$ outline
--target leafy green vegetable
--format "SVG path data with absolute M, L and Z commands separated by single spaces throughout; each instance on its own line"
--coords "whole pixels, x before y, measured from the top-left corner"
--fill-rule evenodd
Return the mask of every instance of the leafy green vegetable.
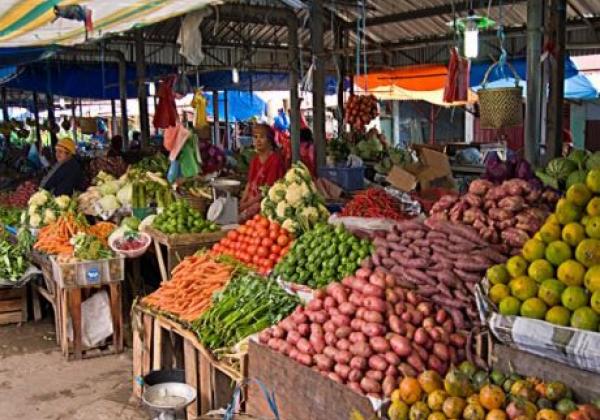
M 81 233 L 74 236 L 72 239 L 74 247 L 74 256 L 79 259 L 84 261 L 97 260 L 111 258 L 113 255 L 112 251 L 105 247 L 101 241 L 94 236 Z

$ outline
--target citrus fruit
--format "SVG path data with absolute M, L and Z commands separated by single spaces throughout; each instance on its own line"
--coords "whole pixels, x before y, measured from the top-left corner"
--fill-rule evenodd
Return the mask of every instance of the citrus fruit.
M 554 276 L 554 269 L 552 265 L 546 260 L 542 259 L 538 259 L 531 263 L 528 269 L 528 274 L 531 278 L 537 282 L 541 282 L 546 279 L 553 278 Z
M 590 305 L 595 312 L 599 314 L 600 314 L 600 290 L 596 290 L 592 295 L 590 301 Z
M 555 407 L 557 411 L 566 416 L 570 413 L 577 410 L 577 406 L 572 400 L 567 398 L 564 398 L 559 401 L 558 402 Z
M 495 285 L 498 284 L 504 284 L 509 282 L 510 277 L 505 265 L 503 264 L 498 264 L 489 268 L 486 272 L 486 276 L 491 283 Z
M 504 403 L 505 399 L 505 395 L 503 389 L 496 385 L 487 385 L 481 388 L 479 395 L 481 395 L 479 399 L 482 406 L 488 410 L 497 409 L 501 407 Z
M 595 265 L 600 265 L 600 240 L 592 239 L 586 239 L 581 241 L 577 247 L 576 246 L 575 257 L 576 259 L 585 266 L 589 268 Z
M 559 224 L 558 220 L 555 214 L 553 213 L 549 215 L 544 222 L 544 223 L 555 224 Z
M 594 239 L 600 239 L 600 216 L 593 216 L 592 218 L 591 216 L 585 226 L 585 231 L 588 237 Z
M 443 412 L 447 417 L 452 419 L 456 419 L 460 418 L 463 411 L 466 405 L 466 403 L 464 399 L 457 397 L 450 397 L 445 400 L 443 407 Z
M 540 241 L 536 239 L 529 239 L 524 243 L 522 250 L 522 255 L 527 261 L 532 262 L 536 260 L 544 258 L 545 246 L 544 242 Z
M 536 297 L 532 297 L 524 301 L 521 306 L 520 310 L 520 314 L 525 317 L 529 318 L 538 319 L 544 319 L 545 314 L 548 309 L 546 305 L 541 299 Z
M 536 296 L 538 291 L 538 287 L 535 281 L 531 278 L 527 276 L 520 276 L 510 281 L 509 286 L 511 291 L 511 295 L 517 298 L 522 301 L 530 298 Z
M 585 228 L 581 224 L 573 222 L 568 224 L 563 227 L 562 232 L 562 240 L 569 245 L 573 247 L 577 246 L 585 237 Z
M 561 226 L 557 223 L 550 223 L 546 222 L 540 229 L 538 233 L 539 233 L 543 241 L 548 244 L 561 238 Z
M 502 299 L 499 305 L 499 311 L 502 315 L 507 316 L 513 316 L 519 314 L 520 306 L 520 301 L 516 298 L 512 296 L 509 296 L 503 299 Z
M 577 183 L 568 188 L 566 193 L 566 197 L 567 201 L 568 201 L 576 206 L 581 207 L 585 206 L 589 201 L 591 199 L 592 195 L 591 191 L 587 188 L 585 184 L 581 183 Z
M 562 293 L 566 287 L 563 283 L 555 279 L 548 279 L 543 281 L 539 288 L 538 293 L 538 297 L 544 301 L 547 305 L 552 306 L 560 304 L 561 298 Z
M 507 260 L 506 264 L 506 268 L 511 278 L 514 278 L 525 274 L 528 266 L 527 262 L 521 255 L 516 255 Z
M 463 412 L 462 417 L 465 420 L 484 420 L 485 416 L 485 411 L 481 405 L 477 404 L 467 404 Z
M 586 275 L 586 268 L 582 264 L 577 261 L 571 259 L 564 262 L 558 267 L 557 274 L 557 278 L 562 282 L 568 286 L 579 286 L 583 284 L 585 273 Z
M 533 239 L 540 240 L 538 241 L 544 242 L 543 238 L 542 237 L 540 232 L 539 231 L 537 232 L 533 235 Z
M 600 191 L 600 169 L 593 169 L 588 172 L 588 174 L 586 178 L 586 185 L 591 192 L 595 193 L 599 193 Z
M 399 388 L 400 392 L 400 396 L 403 401 L 408 404 L 413 404 L 421 399 L 422 394 L 422 390 L 418 381 L 416 378 L 406 377 L 400 382 Z
M 600 197 L 593 197 L 588 203 L 586 207 L 586 211 L 589 216 L 600 216 Z
M 568 286 L 563 292 L 561 296 L 561 301 L 563 306 L 572 311 L 587 305 L 588 301 L 588 297 L 584 289 L 580 287 L 574 286 Z
M 510 289 L 507 285 L 503 284 L 495 284 L 490 290 L 488 294 L 489 297 L 492 302 L 497 305 L 499 304 L 501 300 L 508 296 L 510 296 Z
M 438 411 L 442 410 L 443 402 L 448 398 L 448 394 L 444 391 L 440 389 L 441 390 L 436 390 L 429 394 L 427 398 L 427 403 L 430 409 L 434 411 Z
M 589 291 L 593 293 L 600 289 L 600 265 L 595 265 L 597 266 L 590 267 L 587 271 L 584 277 L 584 285 Z
M 443 381 L 439 374 L 435 371 L 431 370 L 427 370 L 418 375 L 417 379 L 423 391 L 427 394 L 429 394 L 438 389 L 442 389 L 443 385 Z
M 575 328 L 592 331 L 597 331 L 600 317 L 593 309 L 587 306 L 583 306 L 575 310 L 571 316 L 570 325 Z
M 558 266 L 565 261 L 572 257 L 572 253 L 571 249 L 568 244 L 562 241 L 558 240 L 552 242 L 546 247 L 545 254 L 546 259 L 555 266 L 559 267 Z
M 555 214 L 558 221 L 561 225 L 565 225 L 569 223 L 578 221 L 581 217 L 581 209 L 576 205 L 565 198 L 562 198 L 557 202 L 556 207 Z
M 417 401 L 417 402 L 413 404 L 410 408 L 409 413 L 409 420 L 426 420 L 431 413 L 430 409 L 425 403 L 421 401 Z
M 579 223 L 583 226 L 585 227 L 589 221 L 591 216 L 587 215 L 584 215 L 581 219 Z
M 440 411 L 434 411 L 436 412 L 432 412 L 427 418 L 427 420 L 447 420 L 447 417 Z
M 554 306 L 547 311 L 545 317 L 546 321 L 556 325 L 563 326 L 569 326 L 571 314 L 569 310 L 562 306 Z
M 562 420 L 563 418 L 562 414 L 554 410 L 550 409 L 541 409 L 537 414 L 535 419 L 538 420 Z
M 409 406 L 402 401 L 393 401 L 388 410 L 388 415 L 390 419 L 401 420 L 408 420 L 409 410 Z
M 500 409 L 494 409 L 490 411 L 489 411 L 485 419 L 486 420 L 507 420 L 508 418 L 504 410 Z

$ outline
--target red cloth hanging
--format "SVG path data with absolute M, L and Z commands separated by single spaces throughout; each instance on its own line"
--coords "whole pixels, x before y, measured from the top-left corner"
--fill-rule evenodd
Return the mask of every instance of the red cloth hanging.
M 159 87 L 157 94 L 158 100 L 158 104 L 153 119 L 153 124 L 155 128 L 165 129 L 176 125 L 178 118 L 173 88 L 175 80 L 175 76 L 171 76 L 161 81 Z
M 445 85 L 443 98 L 444 102 L 451 103 L 457 101 L 466 101 L 468 98 L 469 72 L 469 61 L 459 55 L 457 48 L 453 47 L 450 51 L 450 58 L 448 66 L 448 73 Z

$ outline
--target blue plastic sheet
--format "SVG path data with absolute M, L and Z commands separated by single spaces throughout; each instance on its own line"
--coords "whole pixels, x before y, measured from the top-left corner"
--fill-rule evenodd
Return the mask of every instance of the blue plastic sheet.
M 233 91 L 227 91 L 229 121 L 245 121 L 251 118 L 266 115 L 266 103 L 256 95 L 249 92 Z M 224 92 L 219 92 L 219 121 L 225 121 L 224 96 Z M 205 93 L 207 100 L 207 116 L 213 117 L 213 97 L 212 93 Z

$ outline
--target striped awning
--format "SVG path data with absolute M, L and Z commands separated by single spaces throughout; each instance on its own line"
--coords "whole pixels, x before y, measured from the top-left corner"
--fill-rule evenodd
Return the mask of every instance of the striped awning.
M 217 0 L 52 0 L 0 0 L 0 47 L 16 47 L 50 45 L 72 45 L 85 42 L 86 36 L 83 22 L 61 18 L 55 20 L 54 6 L 65 6 L 77 4 L 92 10 L 93 31 L 87 35 L 89 39 L 100 38 L 110 33 L 116 33 L 147 25 L 195 10 L 200 9 L 210 4 L 217 4 L 222 2 Z

